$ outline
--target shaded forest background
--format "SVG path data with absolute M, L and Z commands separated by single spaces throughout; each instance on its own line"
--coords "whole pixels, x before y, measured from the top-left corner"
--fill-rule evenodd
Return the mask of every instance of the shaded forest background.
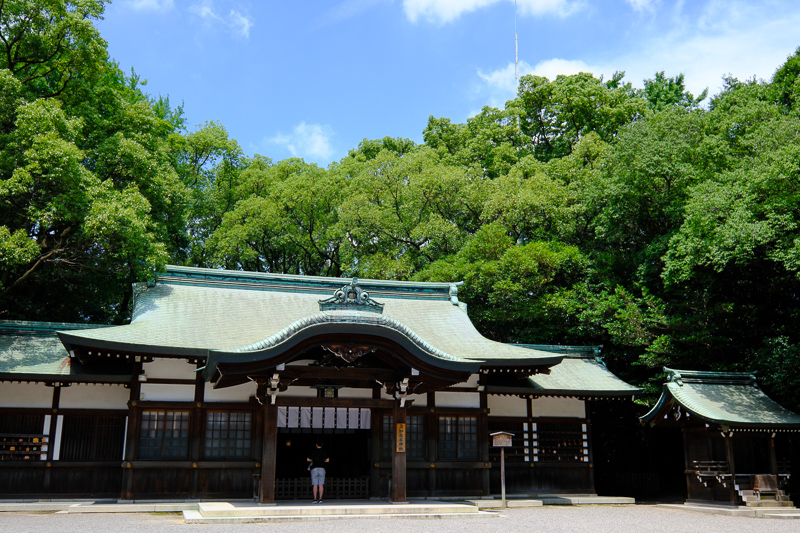
M 646 391 L 639 401 L 652 404 L 661 389 L 663 366 L 702 370 L 759 371 L 761 387 L 789 409 L 800 409 L 800 48 L 767 80 L 725 78 L 720 94 L 694 96 L 685 90 L 683 76 L 668 77 L 659 71 L 638 90 L 619 73 L 606 80 L 586 73 L 555 78 L 522 76 L 516 97 L 502 109 L 486 107 L 462 124 L 431 116 L 423 131 L 423 145 L 401 138 L 366 139 L 327 169 L 296 159 L 277 160 L 246 155 L 222 125 L 212 120 L 194 129 L 185 123 L 182 109 L 166 97 L 149 95 L 139 74 L 123 72 L 111 58 L 93 22 L 103 15 L 103 0 L 5 1 L 0 11 L 0 319 L 124 323 L 131 315 L 131 283 L 152 277 L 167 264 L 298 274 L 429 281 L 465 281 L 459 293 L 477 327 L 488 337 L 501 342 L 601 345 L 608 368 Z

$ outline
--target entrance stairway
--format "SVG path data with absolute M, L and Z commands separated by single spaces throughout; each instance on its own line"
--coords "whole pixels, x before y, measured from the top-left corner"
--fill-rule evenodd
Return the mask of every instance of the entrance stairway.
M 778 488 L 778 481 L 777 476 L 765 475 L 751 476 L 747 481 L 749 486 L 748 488 L 736 483 L 735 488 L 747 508 L 751 508 L 758 511 L 758 516 L 798 514 L 800 510 L 796 509 L 786 493 Z
M 197 510 L 184 510 L 183 515 L 186 523 L 196 524 L 231 523 L 270 523 L 296 521 L 373 518 L 385 519 L 392 518 L 436 519 L 453 518 L 481 518 L 499 516 L 495 513 L 482 512 L 476 506 L 438 502 L 412 502 L 405 504 L 394 504 L 382 502 L 336 500 L 335 503 L 314 504 L 293 502 L 274 505 L 260 505 L 247 502 L 217 502 L 197 503 Z

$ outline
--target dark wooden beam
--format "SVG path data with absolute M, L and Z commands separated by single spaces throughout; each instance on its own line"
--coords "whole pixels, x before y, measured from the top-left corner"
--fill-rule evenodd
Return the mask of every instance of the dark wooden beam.
M 394 400 L 379 400 L 364 398 L 325 398 L 303 397 L 292 397 L 282 396 L 279 394 L 276 399 L 276 405 L 283 406 L 310 407 L 343 407 L 354 408 L 358 407 L 365 408 L 392 408 L 396 401 Z
M 121 500 L 132 500 L 134 497 L 133 489 L 134 485 L 134 473 L 131 467 L 131 462 L 135 460 L 137 456 L 140 427 L 140 415 L 141 411 L 138 405 L 141 392 L 141 384 L 138 380 L 138 376 L 142 371 L 142 364 L 141 360 L 134 363 L 130 387 L 130 393 L 128 405 L 129 409 L 126 434 L 125 452 L 123 468 Z
M 479 376 L 479 384 L 483 385 L 479 393 L 480 408 L 481 412 L 478 416 L 478 436 L 480 460 L 489 463 L 489 434 L 488 415 L 489 411 L 488 404 L 488 397 L 485 388 L 485 373 Z M 482 472 L 481 481 L 482 494 L 485 496 L 490 496 L 490 471 L 487 469 Z
M 736 477 L 736 470 L 734 458 L 733 437 L 733 433 L 731 432 L 726 436 L 724 437 L 726 453 L 726 456 L 731 477 L 728 482 L 729 500 L 731 504 L 736 505 L 738 504 L 738 494 L 735 481 Z
M 275 372 L 279 374 L 281 379 L 290 379 L 294 380 L 302 378 L 309 379 L 307 378 L 322 380 L 356 380 L 374 382 L 374 381 L 387 382 L 398 381 L 408 376 L 410 372 L 402 370 L 375 368 L 359 368 L 345 367 L 341 368 L 318 366 L 287 366 L 284 370 Z
M 370 414 L 371 419 L 370 434 L 370 498 L 380 498 L 381 492 L 380 480 L 381 481 L 379 464 L 381 459 L 381 444 L 383 425 L 383 417 L 384 411 L 371 409 Z M 377 397 L 380 398 L 380 389 L 377 389 Z M 375 390 L 373 390 L 373 398 L 375 395 Z
M 400 423 L 405 429 L 406 419 L 406 407 L 400 407 L 399 402 L 394 402 L 393 411 L 393 421 L 395 425 L 395 440 L 393 448 L 392 475 L 392 482 L 391 501 L 394 503 L 402 503 L 406 502 L 406 461 L 405 440 L 402 451 L 399 451 L 398 441 L 400 436 L 398 429 Z M 403 439 L 407 438 L 404 434 Z
M 275 489 L 277 442 L 277 405 L 266 404 L 263 409 L 263 448 L 261 466 L 261 473 L 259 497 L 259 503 L 275 503 Z

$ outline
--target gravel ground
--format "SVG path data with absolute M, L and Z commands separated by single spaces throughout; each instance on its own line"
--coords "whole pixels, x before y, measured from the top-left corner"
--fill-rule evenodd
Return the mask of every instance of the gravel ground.
M 390 528 L 423 533 L 463 533 L 465 529 L 487 533 L 608 533 L 615 532 L 680 533 L 730 532 L 767 533 L 800 533 L 800 520 L 790 520 L 716 516 L 645 505 L 619 506 L 547 507 L 535 509 L 512 509 L 501 512 L 499 518 L 477 519 L 416 520 L 412 519 L 394 520 L 365 519 L 267 524 L 186 525 L 179 514 L 98 514 L 0 513 L 0 533 L 40 533 L 44 532 L 107 533 L 127 532 L 146 533 L 178 532 L 205 533 L 225 532 L 314 533 L 352 533 L 386 531 Z

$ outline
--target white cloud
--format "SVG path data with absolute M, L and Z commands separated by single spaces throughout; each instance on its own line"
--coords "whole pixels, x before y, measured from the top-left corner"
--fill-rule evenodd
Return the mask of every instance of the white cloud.
M 770 79 L 775 70 L 798 47 L 797 30 L 800 25 L 800 11 L 793 8 L 776 17 L 774 12 L 746 2 L 728 1 L 712 1 L 700 17 L 693 19 L 676 15 L 675 25 L 668 32 L 657 32 L 637 46 L 636 50 L 609 61 L 619 70 L 626 70 L 626 78 L 640 87 L 644 78 L 652 78 L 656 70 L 665 70 L 668 77 L 684 73 L 687 88 L 696 95 L 707 87 L 712 96 L 722 88 L 722 76 L 730 74 L 743 80 L 753 77 Z
M 166 11 L 174 7 L 174 0 L 128 0 L 124 5 L 138 11 Z
M 248 39 L 251 27 L 254 25 L 252 18 L 236 10 L 231 9 L 227 17 L 221 15 L 215 8 L 213 0 L 202 0 L 200 3 L 189 6 L 189 12 L 201 18 L 210 26 L 222 27 L 228 29 L 236 36 Z
M 520 76 L 531 73 L 553 79 L 559 74 L 572 74 L 583 71 L 607 78 L 616 71 L 625 71 L 625 79 L 637 87 L 642 87 L 644 79 L 653 78 L 656 71 L 664 71 L 669 77 L 684 73 L 686 88 L 696 96 L 708 87 L 710 96 L 718 93 L 722 86 L 722 77 L 728 74 L 743 80 L 754 77 L 769 80 L 774 72 L 798 46 L 797 29 L 800 25 L 800 9 L 784 8 L 780 17 L 748 2 L 712 0 L 701 13 L 690 16 L 682 12 L 679 6 L 672 6 L 656 15 L 662 19 L 651 21 L 625 49 L 615 54 L 610 50 L 602 50 L 602 60 L 548 58 L 540 61 L 534 67 L 520 60 Z M 513 62 L 495 70 L 478 70 L 476 99 L 495 107 L 501 107 L 516 94 Z M 581 57 L 591 56 L 588 52 Z
M 640 12 L 650 11 L 654 9 L 655 5 L 659 0 L 625 0 L 635 11 Z
M 454 21 L 462 15 L 500 2 L 506 2 L 513 3 L 514 0 L 403 0 L 403 6 L 406 16 L 411 22 L 415 22 L 421 18 L 428 21 L 442 24 Z M 572 13 L 582 4 L 581 0 L 517 0 L 517 5 L 520 15 L 549 15 L 566 16 Z
M 335 133 L 329 125 L 309 124 L 303 121 L 294 127 L 293 131 L 289 134 L 280 133 L 271 138 L 265 140 L 270 143 L 282 146 L 294 157 L 299 157 L 318 162 L 329 162 L 335 153 L 330 141 Z
M 229 17 L 229 25 L 234 32 L 236 34 L 247 39 L 249 36 L 250 29 L 253 25 L 253 21 L 248 17 L 235 10 L 231 10 Z
M 482 87 L 478 90 L 487 96 L 488 105 L 495 107 L 503 107 L 506 101 L 516 96 L 517 86 L 515 78 L 515 63 L 510 63 L 505 67 L 486 73 L 478 69 L 478 75 L 482 81 Z M 589 72 L 597 76 L 608 75 L 609 70 L 603 67 L 591 66 L 580 60 L 568 60 L 556 58 L 543 61 L 533 66 L 524 61 L 519 62 L 519 77 L 530 74 L 546 77 L 551 80 L 556 78 L 559 74 L 569 75 L 581 72 Z
M 223 22 L 222 17 L 217 14 L 213 6 L 213 0 L 202 0 L 202 2 L 198 4 L 194 4 L 188 8 L 190 12 L 210 22 Z
M 355 17 L 375 6 L 382 3 L 390 2 L 392 0 L 344 0 L 328 10 L 323 17 L 326 23 L 333 23 Z

